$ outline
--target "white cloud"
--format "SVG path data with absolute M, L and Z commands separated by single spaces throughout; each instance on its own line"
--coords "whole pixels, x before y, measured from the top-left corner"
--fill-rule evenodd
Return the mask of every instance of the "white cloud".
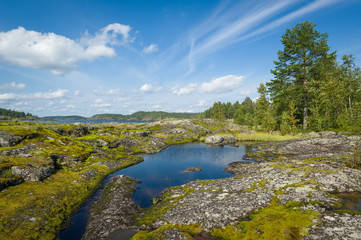
M 76 68 L 78 62 L 83 61 L 91 61 L 100 57 L 113 57 L 116 55 L 114 49 L 108 46 L 126 43 L 132 40 L 128 38 L 131 27 L 117 23 L 113 23 L 103 28 L 93 37 L 86 33 L 80 40 L 73 40 L 63 36 L 52 33 L 44 33 L 28 30 L 22 27 L 5 32 L 0 32 L 0 58 L 7 62 L 25 67 L 45 69 L 49 70 L 54 74 L 61 75 L 70 71 Z M 122 41 L 118 40 L 118 35 L 122 35 Z
M 216 78 L 209 82 L 204 83 L 200 86 L 199 91 L 202 93 L 222 93 L 231 92 L 241 85 L 241 81 L 242 83 L 243 76 L 230 75 L 226 75 L 218 78 Z
M 172 93 L 179 96 L 183 95 L 187 95 L 192 93 L 196 91 L 198 86 L 196 83 L 192 83 L 183 88 L 178 88 L 178 86 L 175 87 L 171 89 Z
M 69 91 L 65 89 L 59 89 L 55 91 L 41 92 L 34 93 L 33 96 L 34 98 L 47 99 L 61 98 L 62 97 Z
M 242 95 L 248 95 L 252 92 L 249 90 L 243 90 L 239 92 L 241 96 Z
M 139 90 L 140 90 L 141 93 L 153 93 L 161 91 L 164 88 L 160 87 L 154 87 L 150 84 L 145 84 L 141 86 Z
M 207 106 L 206 101 L 204 100 L 199 100 L 197 104 L 193 105 L 196 107 L 203 107 Z
M 121 90 L 119 89 L 110 89 L 112 90 L 108 90 L 107 93 L 108 94 L 112 95 L 119 94 L 120 94 Z
M 71 108 L 74 109 L 76 107 L 74 105 L 70 104 L 66 105 L 67 108 Z
M 103 100 L 99 98 L 94 101 L 97 105 L 98 104 L 103 102 Z
M 25 102 L 21 101 L 13 104 L 16 106 L 27 106 L 31 104 L 29 102 Z
M 153 104 L 152 109 L 156 109 L 159 110 L 163 108 L 161 105 L 157 104 L 155 105 L 154 106 Z
M 158 48 L 156 44 L 153 44 L 149 45 L 150 46 L 144 48 L 143 51 L 144 53 L 148 54 L 153 53 L 158 51 Z
M 74 92 L 74 96 L 78 96 L 80 93 L 80 92 L 81 91 L 77 90 L 75 91 Z
M 0 90 L 21 90 L 25 88 L 27 86 L 24 84 L 20 83 L 18 84 L 14 82 L 10 82 L 12 83 L 0 85 Z
M 4 94 L 0 94 L 0 100 L 12 100 L 17 99 L 17 95 L 12 93 L 2 93 Z
M 91 108 L 95 108 L 110 107 L 111 105 L 112 104 L 105 103 L 98 103 L 90 105 Z

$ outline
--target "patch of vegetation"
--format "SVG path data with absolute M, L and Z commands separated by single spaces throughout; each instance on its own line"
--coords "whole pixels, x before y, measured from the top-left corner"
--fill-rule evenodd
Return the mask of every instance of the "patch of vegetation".
M 255 132 L 251 134 L 247 133 L 238 133 L 234 134 L 235 137 L 237 141 L 252 141 L 263 142 L 267 142 L 284 141 L 292 139 L 300 138 L 300 136 L 292 135 L 288 135 L 272 134 L 264 132 Z
M 31 119 L 38 118 L 38 117 L 33 115 L 29 113 L 26 113 L 8 109 L 0 108 L 0 119 L 11 119 L 16 118 L 27 119 Z
M 0 169 L 0 178 L 11 178 L 16 176 L 12 173 L 11 169 L 7 168 L 2 168 L 4 169 Z
M 361 167 L 361 150 L 359 150 L 355 147 L 353 147 L 351 148 L 352 154 L 346 162 L 346 166 L 351 168 L 360 169 Z
M 182 232 L 185 237 L 190 240 L 195 238 L 192 237 L 198 235 L 202 232 L 202 228 L 198 225 L 197 224 L 191 225 L 179 225 L 167 224 L 151 232 L 147 231 L 139 231 L 136 235 L 131 238 L 131 240 L 145 240 L 160 239 L 164 239 L 164 231 L 172 229 L 177 229 Z
M 250 215 L 251 221 L 243 221 L 236 225 L 229 225 L 223 229 L 217 228 L 212 229 L 211 233 L 215 237 L 228 240 L 239 239 L 302 239 L 302 237 L 307 235 L 306 229 L 313 224 L 312 220 L 319 217 L 319 214 L 315 211 L 307 210 L 303 211 L 299 208 L 299 204 L 292 203 L 290 204 L 278 206 L 272 204 L 267 207 L 256 212 Z

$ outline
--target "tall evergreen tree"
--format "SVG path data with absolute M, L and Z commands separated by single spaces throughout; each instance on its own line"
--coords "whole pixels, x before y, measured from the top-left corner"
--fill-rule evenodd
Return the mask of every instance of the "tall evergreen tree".
M 297 109 L 303 109 L 302 118 L 303 128 L 307 129 L 308 106 L 309 100 L 309 84 L 312 80 L 312 69 L 327 56 L 329 49 L 327 42 L 328 33 L 321 33 L 313 29 L 316 25 L 306 20 L 305 22 L 298 24 L 293 29 L 287 29 L 281 40 L 284 46 L 283 51 L 278 51 L 278 61 L 274 61 L 275 65 L 275 69 L 271 71 L 275 78 L 267 84 L 272 100 L 276 106 L 278 115 L 281 116 L 284 109 L 288 108 L 288 103 L 292 100 L 297 103 Z
M 258 92 L 260 95 L 256 102 L 255 107 L 255 115 L 254 117 L 255 125 L 261 126 L 263 129 L 268 130 L 273 130 L 275 127 L 276 123 L 274 118 L 271 113 L 270 104 L 267 98 L 267 90 L 264 84 L 262 82 L 258 88 Z

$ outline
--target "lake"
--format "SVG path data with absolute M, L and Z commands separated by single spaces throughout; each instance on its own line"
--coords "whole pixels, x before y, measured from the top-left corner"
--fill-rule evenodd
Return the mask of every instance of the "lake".
M 140 163 L 121 170 L 108 176 L 105 180 L 102 187 L 95 193 L 90 201 L 84 204 L 77 214 L 73 216 L 71 226 L 60 233 L 60 239 L 69 240 L 81 239 L 82 235 L 84 234 L 89 214 L 89 205 L 98 198 L 102 189 L 111 177 L 118 175 L 127 175 L 141 181 L 137 186 L 136 192 L 133 195 L 133 201 L 142 207 L 146 208 L 152 205 L 152 199 L 162 193 L 162 191 L 169 187 L 181 185 L 197 179 L 212 179 L 223 178 L 232 176 L 233 174 L 223 171 L 229 163 L 237 161 L 243 161 L 242 158 L 246 153 L 255 150 L 251 147 L 246 145 L 242 145 L 238 147 L 228 146 L 208 146 L 204 144 L 184 144 L 170 146 L 166 149 L 156 154 L 147 154 L 143 155 L 144 161 Z M 181 173 L 191 167 L 199 167 L 203 170 L 199 172 Z

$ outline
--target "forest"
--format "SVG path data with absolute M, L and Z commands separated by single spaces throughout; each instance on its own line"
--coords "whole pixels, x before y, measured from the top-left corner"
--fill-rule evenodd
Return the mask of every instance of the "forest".
M 35 116 L 29 113 L 19 112 L 20 111 L 11 110 L 0 108 L 0 119 L 4 120 L 16 118 L 26 119 L 30 119 L 37 118 L 37 116 Z
M 330 47 L 327 42 L 328 34 L 318 32 L 314 23 L 305 21 L 286 31 L 282 38 L 283 50 L 278 51 L 278 59 L 274 61 L 274 67 L 271 71 L 274 78 L 264 84 L 262 82 L 258 88 L 259 97 L 254 102 L 248 97 L 241 103 L 227 103 L 215 102 L 212 107 L 205 111 L 204 116 L 220 121 L 233 118 L 237 123 L 268 131 L 273 130 L 279 130 L 282 134 L 296 131 L 323 130 L 338 130 L 361 133 L 361 69 L 356 65 L 354 55 L 344 55 L 338 62 L 336 51 L 330 53 Z

